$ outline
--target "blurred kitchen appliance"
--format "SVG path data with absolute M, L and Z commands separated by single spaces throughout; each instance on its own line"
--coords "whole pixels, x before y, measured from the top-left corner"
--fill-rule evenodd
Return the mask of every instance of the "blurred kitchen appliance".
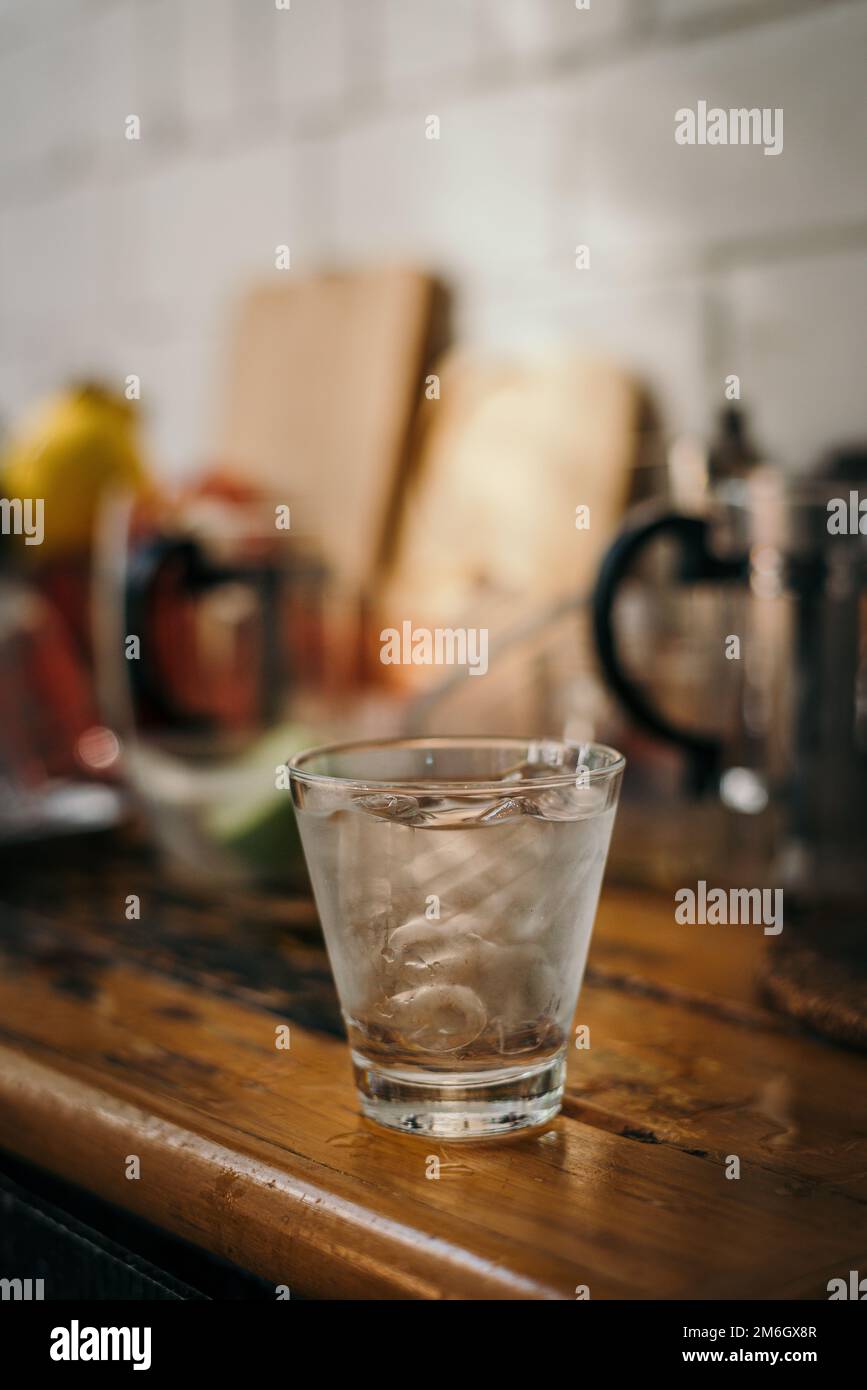
M 275 509 L 260 495 L 210 489 L 155 517 L 119 494 L 107 502 L 100 520 L 94 593 L 94 622 L 98 685 L 103 722 L 118 734 L 122 769 L 169 868 L 187 880 L 213 884 L 285 883 L 303 879 L 290 800 L 278 787 L 277 768 L 314 733 L 298 726 L 294 702 L 306 687 L 353 682 L 358 672 L 358 615 L 332 597 L 325 567 L 290 535 L 275 526 Z
M 128 663 L 136 720 L 177 733 L 188 731 L 243 737 L 282 716 L 288 685 L 316 682 L 325 672 L 324 634 L 327 572 L 318 560 L 279 536 L 260 514 L 257 527 L 231 533 L 178 530 L 153 534 L 130 546 L 125 588 L 125 634 L 136 635 L 145 649 Z
M 771 870 L 777 884 L 791 890 L 797 902 L 831 912 L 833 904 L 863 903 L 867 884 L 867 538 L 855 524 L 839 534 L 831 521 L 837 501 L 849 503 L 850 485 L 840 469 L 805 478 L 787 478 L 780 470 L 766 464 L 720 481 L 702 514 L 688 515 L 657 506 L 631 518 L 603 559 L 594 598 L 594 633 L 600 663 L 609 686 L 639 729 L 686 754 L 694 789 L 715 792 L 732 812 L 759 813 L 772 801 L 780 806 L 782 834 Z M 700 720 L 715 712 L 717 724 L 707 728 L 662 708 L 640 673 L 627 664 L 614 610 L 656 540 L 668 542 L 675 552 L 677 582 L 723 599 L 705 604 L 694 644 L 702 652 Z

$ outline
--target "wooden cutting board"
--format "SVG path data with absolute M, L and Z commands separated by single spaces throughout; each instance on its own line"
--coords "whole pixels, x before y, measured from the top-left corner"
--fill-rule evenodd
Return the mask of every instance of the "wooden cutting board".
M 455 354 L 441 366 L 441 399 L 424 403 L 421 441 L 408 492 L 389 576 L 380 596 L 383 625 L 399 627 L 404 619 L 428 626 L 461 623 L 499 627 L 566 594 L 588 591 L 625 506 L 638 447 L 642 397 L 638 386 L 619 366 L 562 356 L 540 365 L 503 366 Z M 576 526 L 577 507 L 587 507 L 588 526 Z
M 320 275 L 286 286 L 257 288 L 242 304 L 232 336 L 216 449 L 217 456 L 291 506 L 292 530 L 326 559 L 340 580 L 355 588 L 368 586 L 382 548 L 385 525 L 406 458 L 410 430 L 421 392 L 424 362 L 433 311 L 434 283 L 426 276 L 408 268 Z

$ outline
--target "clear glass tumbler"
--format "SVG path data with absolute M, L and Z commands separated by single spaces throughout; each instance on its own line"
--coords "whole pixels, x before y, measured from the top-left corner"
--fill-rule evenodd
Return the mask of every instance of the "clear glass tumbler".
M 448 737 L 387 740 L 321 748 L 301 753 L 290 762 L 293 803 L 349 1038 L 363 1113 L 391 1128 L 451 1138 L 481 1138 L 548 1122 L 560 1109 L 569 1034 L 583 974 L 617 805 L 624 760 L 613 748 L 552 740 Z

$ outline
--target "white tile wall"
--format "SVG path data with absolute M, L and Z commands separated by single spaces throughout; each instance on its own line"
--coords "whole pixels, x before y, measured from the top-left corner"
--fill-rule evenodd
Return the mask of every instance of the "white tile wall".
M 344 93 L 345 79 L 345 57 L 343 41 L 343 0 L 295 0 L 290 11 L 274 11 L 272 21 L 278 104 L 281 110 L 291 114 L 297 122 L 311 120 L 334 113 Z
M 47 27 L 40 33 L 29 32 L 24 42 L 0 46 L 0 100 L 2 107 L 0 126 L 0 164 L 26 164 L 44 160 L 59 152 L 68 154 L 81 149 L 85 133 L 83 119 L 86 101 L 86 88 L 81 80 L 86 48 L 86 28 L 65 25 Z
M 458 320 L 461 336 L 473 347 L 488 354 L 544 356 L 569 344 L 579 353 L 602 355 L 622 363 L 651 394 L 666 432 L 702 430 L 722 399 L 709 377 L 706 314 L 710 285 L 696 277 L 675 277 L 650 285 L 604 288 L 594 286 L 586 272 L 559 268 L 515 279 L 504 276 L 466 287 Z
M 115 0 L 94 13 L 88 31 L 91 59 L 88 74 L 82 76 L 87 98 L 88 126 L 91 140 L 100 160 L 118 164 L 131 153 L 137 153 L 125 136 L 126 117 L 132 114 L 140 116 L 145 141 L 152 135 L 150 113 L 144 105 L 137 58 L 139 30 L 134 0 Z
M 427 0 L 385 0 L 384 27 L 384 77 L 389 90 L 396 92 L 415 91 L 419 97 L 429 93 L 433 95 L 449 83 L 473 73 L 480 58 L 478 8 L 461 0 L 438 0 L 434 5 Z
M 455 281 L 459 332 L 490 352 L 535 352 L 565 343 L 617 357 L 652 385 L 670 429 L 700 428 L 719 399 L 720 371 L 736 370 L 768 451 L 803 464 L 830 438 L 867 434 L 860 370 L 867 303 L 867 188 L 863 175 L 867 2 L 857 0 L 593 0 L 587 13 L 564 0 L 298 0 L 285 12 L 266 0 L 0 0 L 0 417 L 13 418 L 30 399 L 74 373 L 141 371 L 162 467 L 186 471 L 202 453 L 230 303 L 252 279 L 273 277 L 274 246 L 289 241 L 294 272 L 398 258 L 431 265 Z M 674 144 L 674 111 L 701 98 L 718 105 L 784 106 L 785 152 L 773 159 L 752 148 L 684 148 Z M 143 117 L 140 145 L 123 139 L 123 120 L 131 111 Z M 591 271 L 573 269 L 577 242 L 591 245 Z M 433 113 L 441 119 L 441 140 L 426 141 L 423 121 Z
M 572 107 L 561 141 L 563 210 L 614 271 L 623 258 L 653 267 L 677 263 L 719 243 L 746 238 L 780 238 L 796 229 L 867 219 L 867 181 L 863 176 L 863 133 L 867 102 L 862 74 L 867 41 L 867 8 L 839 6 L 784 24 L 765 25 L 662 51 L 655 49 L 591 73 L 568 87 Z M 676 110 L 695 106 L 701 98 L 718 107 L 783 107 L 784 148 L 778 156 L 767 156 L 757 146 L 681 146 L 674 139 Z
M 295 241 L 290 193 L 295 153 L 277 144 L 245 153 L 222 156 L 179 157 L 147 174 L 136 188 L 140 220 L 136 237 L 136 258 L 150 297 L 180 329 L 192 319 L 197 320 L 230 291 L 236 280 L 277 274 L 274 267 L 275 246 Z M 295 204 L 295 216 L 300 219 L 303 211 Z
M 578 10 L 573 0 L 536 0 L 531 5 L 525 0 L 482 0 L 479 9 L 481 26 L 485 44 L 520 57 L 529 54 L 588 54 L 597 42 L 625 32 L 649 6 L 647 0 L 591 0 L 590 10 Z
M 191 474 L 201 465 L 214 464 L 215 459 L 207 453 L 207 434 L 202 424 L 216 408 L 220 386 L 221 360 L 215 335 L 193 334 L 180 336 L 144 348 L 138 343 L 128 350 L 133 363 L 127 370 L 141 374 L 142 399 L 150 460 L 154 470 L 164 478 L 174 480 Z
M 657 23 L 682 24 L 694 29 L 715 27 L 721 21 L 728 23 L 753 23 L 764 19 L 785 18 L 793 16 L 797 11 L 817 7 L 816 0 L 649 0 L 649 7 L 655 6 Z
M 334 116 L 334 108 L 342 97 L 346 83 L 345 29 L 348 18 L 348 0 L 293 0 L 290 10 L 279 10 L 266 0 L 251 5 L 250 0 L 233 0 L 235 57 L 238 82 L 236 113 L 239 123 L 252 116 L 258 117 L 266 127 L 273 128 L 275 115 L 281 118 L 280 128 L 289 136 L 298 126 L 322 121 L 322 117 Z
M 63 0 L 59 5 L 52 0 L 0 0 L 0 44 L 5 49 L 28 41 L 35 35 L 44 35 L 46 29 L 58 30 L 72 28 L 86 20 L 88 12 L 98 0 Z
M 184 87 L 187 76 L 184 60 L 184 7 L 175 0 L 148 0 L 134 6 L 136 28 L 135 51 L 137 98 L 142 106 L 142 118 L 148 122 L 148 127 L 162 135 L 173 136 L 182 124 L 184 108 Z
M 864 337 L 867 320 L 867 255 L 861 249 L 832 255 L 797 258 L 780 263 L 743 268 L 732 273 L 724 295 L 731 321 L 728 352 L 732 372 L 740 374 L 742 398 L 754 414 L 757 435 L 768 442 L 780 459 L 797 467 L 813 463 L 828 444 L 867 439 L 867 392 L 864 388 L 865 369 Z
M 180 11 L 180 39 L 183 61 L 183 80 L 181 84 L 181 108 L 184 122 L 194 129 L 216 127 L 220 136 L 226 136 L 236 117 L 240 87 L 238 68 L 236 61 L 235 30 L 236 9 L 235 0 L 177 0 Z
M 413 108 L 348 127 L 338 142 L 335 216 L 336 244 L 345 263 L 359 258 L 376 260 L 391 256 L 430 262 L 447 273 L 511 268 L 515 274 L 550 255 L 555 222 L 555 155 L 559 105 L 549 86 L 527 85 L 479 98 L 437 98 L 427 87 Z M 426 139 L 427 117 L 439 117 L 440 139 Z

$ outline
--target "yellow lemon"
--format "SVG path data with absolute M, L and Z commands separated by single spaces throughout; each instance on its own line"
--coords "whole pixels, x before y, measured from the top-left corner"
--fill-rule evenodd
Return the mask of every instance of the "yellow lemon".
M 31 558 L 54 558 L 86 553 L 90 546 L 96 513 L 106 488 L 127 488 L 139 493 L 146 482 L 137 439 L 137 421 L 133 404 L 96 386 L 82 386 L 47 402 L 9 447 L 0 467 L 0 489 L 8 498 L 42 499 L 44 511 L 44 537 L 39 556 L 30 551 Z

